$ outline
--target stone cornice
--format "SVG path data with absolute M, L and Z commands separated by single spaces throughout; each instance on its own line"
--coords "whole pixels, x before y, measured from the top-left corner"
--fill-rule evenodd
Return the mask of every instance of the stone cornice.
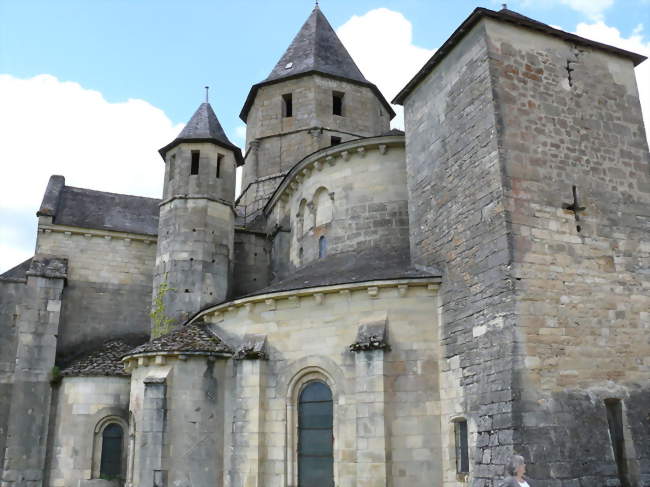
M 341 162 L 348 162 L 351 156 L 356 154 L 363 157 L 371 151 L 376 150 L 382 155 L 386 154 L 390 147 L 404 147 L 405 139 L 404 135 L 388 135 L 352 140 L 320 150 L 306 157 L 295 165 L 280 184 L 264 207 L 264 213 L 268 215 L 279 200 L 287 201 L 300 184 L 314 171 L 321 171 L 326 165 L 331 166 Z
M 38 233 L 62 233 L 66 235 L 80 235 L 88 238 L 93 237 L 99 237 L 109 239 L 120 239 L 130 241 L 139 241 L 148 244 L 157 243 L 157 235 L 146 235 L 108 230 L 92 229 L 87 228 L 53 224 L 46 224 L 40 223 L 38 226 Z
M 400 297 L 405 297 L 409 288 L 425 288 L 430 291 L 432 297 L 436 295 L 441 281 L 440 277 L 427 277 L 425 278 L 416 278 L 370 281 L 306 288 L 284 291 L 279 291 L 241 298 L 210 307 L 197 313 L 186 324 L 190 324 L 210 314 L 221 315 L 242 308 L 250 310 L 255 305 L 264 305 L 267 311 L 276 310 L 278 301 L 294 301 L 298 302 L 300 298 L 313 297 L 315 304 L 320 305 L 324 304 L 327 296 L 337 294 L 349 295 L 352 291 L 366 291 L 370 299 L 379 299 L 382 290 L 396 288 Z

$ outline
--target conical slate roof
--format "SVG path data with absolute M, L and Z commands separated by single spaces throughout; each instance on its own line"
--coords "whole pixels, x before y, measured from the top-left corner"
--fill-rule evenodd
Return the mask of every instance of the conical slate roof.
M 256 95 L 258 89 L 263 86 L 310 73 L 316 73 L 368 86 L 382 102 L 392 118 L 395 114 L 390 105 L 375 85 L 369 82 L 363 75 L 338 37 L 322 11 L 316 6 L 279 61 L 265 80 L 252 86 L 239 118 L 245 122 Z
M 204 102 L 199 107 L 181 132 L 173 142 L 159 150 L 164 159 L 165 153 L 177 145 L 184 142 L 211 142 L 233 151 L 237 160 L 238 165 L 244 164 L 240 149 L 230 142 L 223 129 L 214 111 L 208 102 Z
M 265 81 L 269 81 L 296 75 L 296 74 L 315 71 L 364 83 L 368 83 L 343 45 L 326 18 L 320 9 L 316 6 L 288 48 Z

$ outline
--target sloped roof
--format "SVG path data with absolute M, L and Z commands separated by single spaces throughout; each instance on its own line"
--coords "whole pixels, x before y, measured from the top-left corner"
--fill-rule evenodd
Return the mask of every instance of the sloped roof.
M 64 225 L 94 229 L 119 231 L 147 235 L 157 235 L 158 229 L 159 207 L 159 199 L 104 192 L 81 188 L 66 186 L 64 176 L 52 175 L 50 179 L 37 215 L 52 216 L 54 224 Z
M 496 11 L 484 8 L 477 7 L 470 15 L 453 33 L 397 95 L 393 98 L 392 103 L 401 105 L 413 90 L 453 48 L 482 18 L 490 18 L 510 23 L 556 37 L 575 44 L 597 49 L 630 59 L 635 66 L 644 61 L 646 57 L 635 53 L 598 42 L 563 31 L 515 12 L 506 8 Z
M 156 199 L 97 191 L 88 189 L 65 186 L 62 190 L 57 209 L 53 222 L 57 224 L 97 229 L 120 231 L 150 235 L 157 235 L 158 231 L 159 207 L 160 200 Z
M 135 355 L 149 353 L 179 353 L 183 352 L 190 353 L 219 354 L 232 354 L 233 350 L 227 345 L 217 336 L 203 323 L 196 323 L 185 326 L 183 326 L 167 334 L 161 336 L 129 351 L 124 354 L 125 357 Z
M 373 281 L 404 279 L 419 279 L 441 277 L 441 273 L 435 269 L 430 272 L 417 269 L 411 263 L 408 249 L 370 249 L 361 252 L 355 251 L 338 253 L 315 261 L 297 270 L 286 278 L 248 295 L 252 296 L 270 293 L 325 286 Z
M 124 370 L 124 366 L 120 358 L 134 346 L 121 339 L 115 339 L 104 343 L 98 348 L 73 360 L 61 370 L 61 376 L 128 376 L 129 374 Z
M 209 103 L 205 102 L 200 105 L 184 128 L 174 141 L 159 150 L 160 154 L 164 157 L 166 152 L 181 143 L 186 142 L 210 142 L 233 151 L 235 155 L 238 167 L 243 164 L 243 158 L 241 154 L 241 150 L 230 141 L 226 135 L 214 111 Z
M 0 280 L 19 280 L 26 279 L 26 273 L 29 269 L 33 258 L 30 258 L 25 261 L 10 269 L 0 275 Z
M 316 73 L 361 84 L 369 87 L 385 106 L 392 119 L 395 115 L 393 109 L 374 84 L 370 83 L 363 75 L 335 32 L 327 19 L 318 6 L 316 6 L 287 49 L 266 79 L 252 87 L 239 117 L 245 122 L 257 91 L 262 86 L 303 75 Z
M 369 83 L 359 69 L 320 9 L 316 6 L 302 27 L 265 81 L 270 81 L 288 77 L 301 73 L 314 71 L 364 83 Z

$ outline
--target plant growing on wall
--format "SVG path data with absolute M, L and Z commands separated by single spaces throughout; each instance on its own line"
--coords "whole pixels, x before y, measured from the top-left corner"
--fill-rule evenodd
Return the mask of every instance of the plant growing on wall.
M 150 314 L 152 321 L 152 329 L 151 338 L 153 339 L 170 332 L 171 330 L 171 326 L 174 320 L 166 315 L 164 299 L 167 293 L 175 291 L 175 288 L 170 288 L 167 282 L 167 274 L 165 274 L 165 278 L 161 283 L 155 296 L 153 302 L 152 310 Z

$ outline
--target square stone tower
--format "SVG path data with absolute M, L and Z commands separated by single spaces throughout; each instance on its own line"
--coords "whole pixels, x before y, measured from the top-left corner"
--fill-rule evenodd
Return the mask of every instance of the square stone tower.
M 412 257 L 417 264 L 444 268 L 442 342 L 446 361 L 440 367 L 450 386 L 441 390 L 443 416 L 466 415 L 474 434 L 472 472 L 475 486 L 492 485 L 512 451 L 525 455 L 530 475 L 547 486 L 584 485 L 650 485 L 650 423 L 648 419 L 650 363 L 650 171 L 648 149 L 633 69 L 644 57 L 569 34 L 507 10 L 476 9 L 396 98 L 405 108 Z

